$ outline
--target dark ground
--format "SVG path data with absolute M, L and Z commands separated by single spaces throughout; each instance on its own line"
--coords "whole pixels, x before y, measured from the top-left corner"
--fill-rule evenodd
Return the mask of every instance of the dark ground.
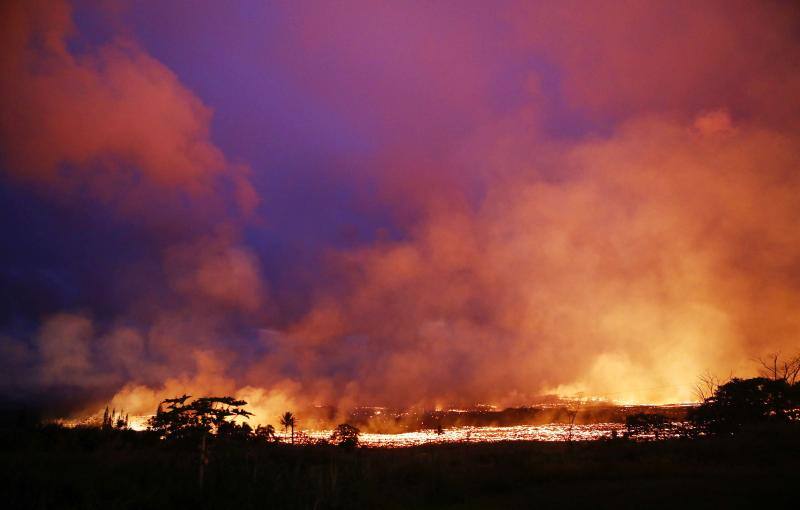
M 332 446 L 295 446 L 232 441 L 212 443 L 203 488 L 198 487 L 199 454 L 195 445 L 167 446 L 147 433 L 92 429 L 64 429 L 53 426 L 35 429 L 5 429 L 0 440 L 0 508 L 74 508 L 121 509 L 188 508 L 349 508 L 439 508 L 462 509 L 507 508 L 796 508 L 800 495 L 800 433 L 795 426 L 744 431 L 735 438 L 679 439 L 651 442 L 619 440 L 572 444 L 524 442 L 485 444 L 445 444 L 399 449 L 344 449 Z

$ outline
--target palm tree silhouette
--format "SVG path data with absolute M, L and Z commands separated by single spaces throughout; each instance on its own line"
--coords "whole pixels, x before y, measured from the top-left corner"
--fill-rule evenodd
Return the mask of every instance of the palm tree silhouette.
M 287 428 L 291 427 L 291 443 L 294 444 L 294 428 L 296 421 L 295 417 L 290 411 L 286 411 L 283 415 L 280 420 L 280 424 L 284 427 L 284 433 L 286 432 Z

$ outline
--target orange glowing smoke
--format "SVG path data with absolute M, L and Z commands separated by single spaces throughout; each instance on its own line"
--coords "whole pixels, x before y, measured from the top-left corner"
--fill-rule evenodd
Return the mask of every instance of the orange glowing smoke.
M 359 404 L 434 407 L 491 402 L 501 406 L 523 404 L 544 393 L 577 394 L 634 402 L 680 402 L 693 400 L 693 383 L 700 372 L 751 374 L 753 356 L 797 350 L 800 327 L 800 172 L 800 51 L 797 8 L 785 2 L 639 2 L 616 9 L 579 2 L 511 4 L 495 13 L 508 24 L 508 36 L 491 50 L 531 56 L 555 69 L 558 94 L 550 92 L 546 72 L 534 67 L 524 77 L 527 94 L 517 105 L 492 110 L 487 67 L 466 58 L 451 77 L 439 65 L 480 44 L 469 25 L 450 25 L 450 13 L 435 10 L 408 36 L 414 43 L 395 49 L 399 68 L 441 97 L 464 126 L 431 141 L 400 133 L 369 160 L 378 196 L 397 216 L 401 235 L 350 249 L 333 249 L 323 258 L 329 278 L 313 283 L 309 308 L 299 319 L 278 317 L 256 253 L 245 245 L 241 231 L 262 228 L 243 214 L 223 214 L 201 235 L 163 250 L 163 270 L 175 301 L 137 304 L 119 323 L 101 331 L 88 314 L 69 312 L 45 318 L 32 352 L 14 343 L 15 357 L 36 360 L 35 376 L 51 384 L 116 389 L 113 404 L 134 414 L 151 413 L 161 398 L 179 394 L 230 394 L 249 401 L 259 423 L 274 422 L 282 411 L 325 403 L 345 410 Z M 0 131 L 11 178 L 56 192 L 77 182 L 96 187 L 98 196 L 127 195 L 128 170 L 134 168 L 148 194 L 181 193 L 205 207 L 219 178 L 235 183 L 239 210 L 251 211 L 259 201 L 246 168 L 232 164 L 208 136 L 212 112 L 167 68 L 130 40 L 117 40 L 88 55 L 74 56 L 63 41 L 73 28 L 66 8 L 41 9 L 31 2 L 3 15 Z M 374 19 L 393 19 L 393 10 L 354 2 L 358 14 L 301 12 L 315 30 L 296 46 L 298 63 L 324 47 L 358 70 L 362 55 L 337 49 L 376 33 L 364 27 Z M 424 104 L 394 104 L 392 86 L 363 99 L 375 103 L 380 126 L 421 124 Z M 555 100 L 578 122 L 594 126 L 572 136 L 553 129 Z M 244 356 L 231 316 L 249 325 L 258 346 Z M 420 27 L 451 26 L 452 41 Z M 368 70 L 384 61 L 370 52 Z M 300 77 L 316 68 L 297 64 Z M 76 168 L 65 178 L 59 165 Z M 41 45 L 28 45 L 34 33 Z M 131 206 L 123 214 L 142 214 Z

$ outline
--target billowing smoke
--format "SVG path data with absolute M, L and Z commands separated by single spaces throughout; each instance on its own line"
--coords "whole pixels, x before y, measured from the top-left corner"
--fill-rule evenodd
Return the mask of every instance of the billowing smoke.
M 180 198 L 177 192 L 196 198 L 210 198 L 225 177 L 236 187 L 239 206 L 252 211 L 256 199 L 248 181 L 246 168 L 229 163 L 209 137 L 210 109 L 180 83 L 174 73 L 150 56 L 131 39 L 120 36 L 85 52 L 70 51 L 69 42 L 75 31 L 68 5 L 62 2 L 9 2 L 3 9 L 2 42 L 2 80 L 0 84 L 0 132 L 4 145 L 4 170 L 19 181 L 30 182 L 51 190 L 73 191 L 87 187 L 95 197 L 123 208 L 141 211 L 155 188 L 162 192 L 171 191 L 173 200 Z
M 72 27 L 68 10 L 36 9 L 31 3 L 7 9 L 2 80 L 4 169 L 9 179 L 59 201 L 82 187 L 123 222 L 151 216 L 156 265 L 125 268 L 125 278 L 146 280 L 112 317 L 95 317 L 91 306 L 46 315 L 29 338 L 2 337 L 6 392 L 69 393 L 72 409 L 87 413 L 109 401 L 134 413 L 152 412 L 160 398 L 177 394 L 234 394 L 249 401 L 261 422 L 274 421 L 279 412 L 325 404 L 344 410 L 356 405 L 438 406 L 474 404 L 521 405 L 545 394 L 600 396 L 619 401 L 691 401 L 696 377 L 703 372 L 750 374 L 755 355 L 798 351 L 800 292 L 800 131 L 798 9 L 788 3 L 640 2 L 617 11 L 584 2 L 461 8 L 430 6 L 415 12 L 355 2 L 345 10 L 291 8 L 281 14 L 302 22 L 297 33 L 279 34 L 291 51 L 280 64 L 302 91 L 344 113 L 382 142 L 365 157 L 355 156 L 325 178 L 370 182 L 366 189 L 353 186 L 349 197 L 363 204 L 363 214 L 384 213 L 386 228 L 355 243 L 312 245 L 316 267 L 284 269 L 299 278 L 294 286 L 279 282 L 265 247 L 252 241 L 275 227 L 258 215 L 258 171 L 233 163 L 210 138 L 211 111 L 166 67 L 130 38 L 112 40 L 86 54 L 75 54 L 65 42 Z M 186 204 L 188 231 L 174 237 L 147 203 Z
M 150 230 L 146 237 L 160 264 L 156 271 L 118 264 L 109 286 L 138 286 L 138 294 L 110 321 L 95 325 L 90 302 L 77 309 L 44 316 L 29 341 L 4 336 L 5 391 L 14 398 L 33 396 L 59 408 L 59 401 L 69 400 L 68 408 L 109 397 L 130 379 L 157 386 L 173 374 L 194 369 L 203 349 L 224 344 L 228 314 L 257 313 L 268 298 L 255 255 L 236 240 L 243 218 L 251 218 L 258 201 L 246 165 L 230 163 L 210 137 L 211 112 L 174 74 L 128 37 L 119 36 L 81 53 L 70 48 L 76 31 L 68 4 L 61 2 L 9 2 L 3 6 L 0 134 L 3 142 L 3 169 L 11 186 L 32 187 L 45 199 L 67 204 L 93 200 L 102 206 L 100 214 Z M 142 277 L 160 280 L 141 284 Z
M 800 164 L 796 138 L 751 128 L 737 128 L 724 111 L 700 115 L 692 125 L 656 118 L 625 124 L 613 137 L 555 148 L 543 146 L 541 162 L 533 155 L 528 172 L 489 189 L 477 209 L 435 209 L 416 227 L 409 241 L 386 243 L 341 255 L 350 286 L 343 294 L 323 294 L 309 317 L 293 331 L 312 373 L 323 373 L 326 367 L 356 363 L 358 391 L 369 402 L 391 396 L 402 401 L 524 401 L 544 391 L 608 395 L 618 399 L 654 401 L 691 398 L 691 381 L 706 369 L 743 371 L 754 355 L 791 346 L 797 322 L 791 310 L 798 305 L 796 282 L 798 238 L 792 223 L 797 211 L 798 177 L 784 171 Z M 530 140 L 520 139 L 519 149 L 529 149 Z M 545 177 L 565 168 L 558 180 Z M 506 139 L 505 154 L 516 144 Z

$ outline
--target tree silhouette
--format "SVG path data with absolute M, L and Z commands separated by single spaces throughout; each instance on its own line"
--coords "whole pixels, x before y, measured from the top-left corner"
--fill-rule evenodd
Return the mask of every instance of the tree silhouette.
M 791 384 L 782 378 L 774 379 L 763 377 L 746 379 L 735 378 L 718 387 L 712 396 L 705 399 L 701 405 L 689 414 L 690 420 L 702 431 L 713 434 L 730 434 L 739 431 L 743 426 L 766 422 L 779 423 L 800 420 L 800 383 Z
M 106 406 L 102 420 L 102 429 L 106 430 L 111 429 L 113 420 L 108 406 Z
M 344 448 L 356 448 L 359 444 L 359 440 L 360 430 L 352 425 L 345 423 L 343 423 L 338 425 L 331 435 L 330 440 L 333 444 L 336 444 Z
M 254 432 L 248 423 L 237 424 L 235 421 L 226 421 L 219 425 L 217 432 L 217 436 L 227 439 L 241 441 L 249 439 Z
M 800 354 L 796 354 L 793 358 L 782 358 L 781 353 L 773 353 L 767 357 L 757 359 L 762 368 L 761 375 L 774 380 L 782 380 L 790 385 L 794 385 L 797 382 L 800 375 Z
M 179 397 L 164 400 L 159 404 L 157 412 L 148 422 L 149 428 L 157 432 L 166 440 L 200 439 L 200 459 L 198 471 L 198 485 L 202 489 L 204 481 L 205 467 L 209 461 L 207 444 L 208 436 L 212 432 L 225 437 L 249 437 L 251 430 L 249 425 L 238 426 L 232 421 L 239 417 L 247 418 L 253 414 L 243 409 L 246 402 L 229 396 L 223 397 L 201 397 L 187 404 L 187 400 L 192 397 L 185 394 Z
M 160 433 L 161 437 L 168 439 L 179 439 L 219 432 L 219 427 L 239 417 L 246 418 L 253 415 L 242 407 L 248 403 L 242 400 L 237 400 L 232 397 L 201 397 L 187 404 L 187 400 L 192 397 L 184 394 L 183 396 L 165 400 L 160 403 L 156 414 L 148 422 L 150 429 Z
M 296 423 L 296 419 L 294 415 L 290 411 L 286 411 L 282 416 L 280 420 L 280 424 L 284 427 L 284 433 L 286 432 L 287 428 L 291 428 L 291 443 L 294 444 L 294 428 Z
M 255 430 L 254 434 L 256 438 L 261 439 L 267 442 L 276 441 L 275 429 L 273 425 L 269 424 L 265 426 L 258 425 Z
M 128 418 L 128 414 L 123 414 L 125 410 L 121 410 L 119 414 L 116 413 L 116 408 L 109 412 L 109 406 L 106 406 L 103 415 L 101 427 L 104 430 L 121 429 L 127 429 L 129 424 Z
M 718 377 L 717 377 L 709 371 L 706 371 L 705 373 L 699 376 L 694 388 L 694 392 L 699 401 L 703 401 L 712 396 L 721 383 Z

